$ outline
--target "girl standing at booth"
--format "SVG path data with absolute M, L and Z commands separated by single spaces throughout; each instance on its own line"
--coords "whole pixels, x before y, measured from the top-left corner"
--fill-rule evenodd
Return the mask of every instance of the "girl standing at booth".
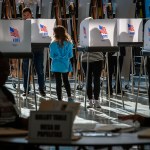
M 73 98 L 71 96 L 71 91 L 70 84 L 68 78 L 68 73 L 71 72 L 72 72 L 72 67 L 70 59 L 73 57 L 73 45 L 71 39 L 69 35 L 66 31 L 66 29 L 62 26 L 59 25 L 54 28 L 54 38 L 50 45 L 49 44 L 50 52 L 50 58 L 52 59 L 51 66 L 51 71 L 54 72 L 55 77 L 56 81 L 56 91 L 58 100 L 60 101 L 63 99 L 62 94 L 62 78 L 63 80 L 64 86 L 66 90 L 68 98 L 68 102 L 74 102 Z

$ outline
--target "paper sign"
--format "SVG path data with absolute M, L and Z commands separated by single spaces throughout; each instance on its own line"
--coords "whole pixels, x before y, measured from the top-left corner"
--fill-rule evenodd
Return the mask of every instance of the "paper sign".
M 76 103 L 61 101 L 51 100 L 47 100 L 49 101 L 42 101 L 40 104 L 39 110 L 42 111 L 71 111 L 72 113 L 72 124 L 73 122 L 75 118 L 75 117 L 79 111 L 80 105 L 80 103 Z
M 71 112 L 57 111 L 31 111 L 31 114 L 29 120 L 29 142 L 40 143 L 54 143 L 67 142 L 71 140 L 72 132 L 72 114 Z

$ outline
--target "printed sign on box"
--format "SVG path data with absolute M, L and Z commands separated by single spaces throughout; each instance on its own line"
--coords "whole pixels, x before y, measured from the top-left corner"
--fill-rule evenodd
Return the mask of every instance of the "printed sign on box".
M 29 142 L 40 143 L 61 143 L 71 141 L 72 133 L 72 114 L 71 112 L 61 111 L 31 111 L 30 117 L 29 120 Z

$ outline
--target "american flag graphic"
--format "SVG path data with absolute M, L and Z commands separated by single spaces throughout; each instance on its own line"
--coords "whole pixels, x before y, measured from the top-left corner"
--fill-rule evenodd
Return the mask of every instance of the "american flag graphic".
M 135 32 L 134 27 L 133 25 L 129 24 L 128 23 L 128 28 L 129 32 Z
M 86 29 L 87 28 L 83 27 L 83 34 L 86 35 Z
M 99 26 L 99 30 L 101 34 L 105 34 L 106 36 L 108 34 L 105 27 L 100 25 Z
M 18 30 L 14 28 L 10 27 L 10 35 L 17 38 L 20 38 Z
M 47 27 L 41 24 L 40 23 L 40 28 L 42 32 L 48 32 L 47 29 Z
M 102 39 L 108 39 L 108 34 L 106 28 L 103 26 L 99 25 L 99 31 L 101 35 Z

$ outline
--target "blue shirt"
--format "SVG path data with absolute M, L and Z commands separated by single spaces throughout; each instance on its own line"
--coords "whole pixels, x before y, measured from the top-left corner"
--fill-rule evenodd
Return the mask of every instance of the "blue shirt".
M 65 41 L 64 40 L 63 46 L 60 46 L 58 42 L 56 41 L 52 42 L 49 46 L 50 50 L 50 58 L 52 59 L 51 66 L 51 71 L 54 72 L 66 73 L 67 72 L 72 72 L 72 66 L 70 60 L 73 56 L 73 44 L 71 42 Z

